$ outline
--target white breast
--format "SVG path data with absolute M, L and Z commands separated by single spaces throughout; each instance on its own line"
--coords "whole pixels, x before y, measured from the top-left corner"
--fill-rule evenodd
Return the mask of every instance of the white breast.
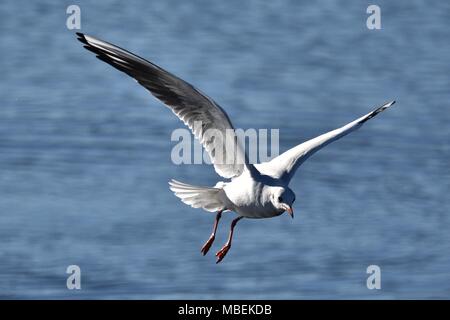
M 231 210 L 242 216 L 249 218 L 267 218 L 277 216 L 281 214 L 275 209 L 270 201 L 268 196 L 264 194 L 265 189 L 263 183 L 253 180 L 250 174 L 245 174 L 245 173 L 240 176 L 229 183 L 224 188 L 224 190 L 233 207 Z

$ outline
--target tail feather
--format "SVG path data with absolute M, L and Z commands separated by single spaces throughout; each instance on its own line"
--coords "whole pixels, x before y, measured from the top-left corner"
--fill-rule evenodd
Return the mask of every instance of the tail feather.
M 221 188 L 196 186 L 180 182 L 172 179 L 169 183 L 170 189 L 184 203 L 189 205 L 194 208 L 202 208 L 208 211 L 213 212 L 225 209 L 220 193 L 224 191 Z

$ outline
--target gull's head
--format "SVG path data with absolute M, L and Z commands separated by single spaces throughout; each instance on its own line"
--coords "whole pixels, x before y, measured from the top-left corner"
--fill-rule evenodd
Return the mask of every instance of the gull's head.
M 293 208 L 293 204 L 295 200 L 295 195 L 293 191 L 289 188 L 287 186 L 286 188 L 282 187 L 277 187 L 273 189 L 272 198 L 272 202 L 275 208 L 281 213 L 285 212 L 285 211 L 289 213 L 289 214 L 292 218 L 294 217 Z

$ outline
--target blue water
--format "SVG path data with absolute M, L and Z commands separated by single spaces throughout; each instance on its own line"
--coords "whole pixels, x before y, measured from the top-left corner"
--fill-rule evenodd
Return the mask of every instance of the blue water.
M 225 108 L 237 128 L 280 128 L 280 151 L 352 120 L 384 102 L 396 98 L 397 104 L 358 131 L 321 151 L 302 166 L 291 185 L 297 195 L 295 220 L 283 215 L 274 219 L 241 221 L 236 228 L 234 246 L 221 264 L 215 265 L 214 253 L 225 242 L 232 213 L 223 218 L 215 245 L 205 258 L 199 250 L 209 235 L 214 216 L 185 206 L 168 190 L 167 181 L 172 178 L 195 184 L 212 185 L 219 179 L 210 165 L 174 165 L 170 160 L 172 130 L 183 127 L 173 114 L 128 77 L 93 57 L 75 40 L 74 31 L 66 29 L 66 7 L 74 2 L 3 0 L 0 6 L 0 298 L 46 298 L 233 299 L 237 298 L 306 299 L 375 299 L 450 298 L 450 59 L 450 2 L 376 1 L 381 8 L 382 30 L 367 30 L 366 23 L 368 1 L 270 1 L 132 1 L 76 1 L 81 8 L 82 32 L 95 35 L 144 56 L 199 87 Z M 81 267 L 81 291 L 66 289 L 66 267 L 75 263 Z M 366 289 L 366 268 L 373 263 L 381 267 L 382 290 Z

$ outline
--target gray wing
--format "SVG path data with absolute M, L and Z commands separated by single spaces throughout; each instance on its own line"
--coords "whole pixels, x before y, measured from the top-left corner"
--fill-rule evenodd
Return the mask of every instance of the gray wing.
M 371 112 L 353 121 L 342 127 L 321 135 L 296 146 L 268 162 L 256 166 L 257 169 L 276 178 L 284 180 L 287 184 L 291 180 L 299 166 L 312 155 L 319 150 L 331 143 L 356 130 L 362 126 L 365 122 L 391 106 L 396 102 L 392 101 L 385 104 Z
M 190 84 L 150 62 L 114 45 L 81 33 L 77 33 L 79 41 L 83 43 L 86 49 L 96 54 L 98 58 L 132 77 L 140 84 L 150 91 L 153 95 L 167 106 L 190 128 L 194 135 L 201 143 L 208 153 L 214 166 L 216 172 L 223 177 L 228 178 L 239 176 L 247 166 L 250 170 L 252 166 L 248 163 L 245 151 L 239 144 L 230 120 L 224 110 L 214 101 Z

